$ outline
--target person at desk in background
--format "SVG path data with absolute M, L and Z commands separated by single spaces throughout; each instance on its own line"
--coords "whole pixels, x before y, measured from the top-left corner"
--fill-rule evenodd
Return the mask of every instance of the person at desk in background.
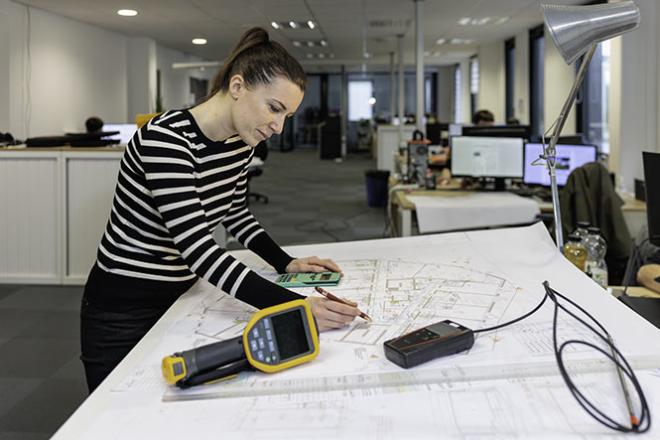
M 216 244 L 211 233 L 220 223 L 241 243 L 264 259 L 280 273 L 341 271 L 333 261 L 316 257 L 294 258 L 282 250 L 258 223 L 246 206 L 247 170 L 257 144 L 282 130 L 286 119 L 292 116 L 303 100 L 306 78 L 303 68 L 279 43 L 270 40 L 267 31 L 254 27 L 244 34 L 215 77 L 211 92 L 203 102 L 193 108 L 167 111 L 155 117 L 137 131 L 127 146 L 122 160 L 110 216 L 85 288 L 81 309 L 81 355 L 90 391 L 94 390 L 178 298 L 202 278 L 240 300 L 262 308 L 304 297 L 262 278 Z M 309 304 L 321 330 L 343 327 L 360 314 L 355 303 L 343 304 L 318 297 L 308 297 Z
M 645 242 L 640 248 L 640 253 L 643 264 L 638 270 L 636 278 L 639 284 L 655 292 L 660 293 L 660 247 L 655 246 L 649 242 Z
M 494 125 L 494 117 L 493 113 L 485 109 L 481 109 L 474 113 L 472 120 L 473 124 L 477 126 L 490 126 Z
M 94 116 L 91 117 L 90 117 L 85 121 L 85 125 L 87 133 L 94 133 L 102 131 L 102 130 L 104 123 L 102 119 L 98 117 Z

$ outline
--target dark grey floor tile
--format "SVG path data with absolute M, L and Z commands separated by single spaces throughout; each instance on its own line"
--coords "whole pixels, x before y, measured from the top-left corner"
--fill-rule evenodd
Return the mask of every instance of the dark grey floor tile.
M 83 291 L 83 287 L 43 286 L 25 286 L 0 300 L 0 309 L 14 308 L 22 308 L 30 310 L 79 310 Z
M 0 300 L 12 294 L 16 291 L 22 287 L 23 286 L 17 285 L 6 285 L 0 284 Z
M 4 309 L 0 308 L 0 338 L 9 339 L 14 337 L 27 328 L 40 322 L 48 316 L 49 312 L 46 310 L 27 310 L 20 308 L 10 308 Z
M 66 379 L 47 379 L 21 401 L 0 418 L 0 431 L 13 431 L 35 433 L 47 433 L 52 435 L 87 397 L 87 390 L 79 381 Z
M 38 378 L 32 378 L 0 377 L 0 399 L 0 418 L 41 384 L 46 379 Z
M 46 440 L 50 438 L 52 434 L 48 433 L 21 432 L 11 431 L 0 431 L 0 440 Z
M 54 311 L 49 313 L 42 319 L 17 334 L 17 337 L 22 338 L 66 339 L 73 339 L 78 340 L 80 333 L 80 311 Z
M 13 338 L 3 344 L 0 348 L 3 360 L 0 364 L 0 377 L 41 378 L 50 377 L 75 356 L 80 352 L 78 340 L 68 339 L 59 339 Z
M 61 379 L 68 379 L 80 381 L 86 387 L 85 374 L 82 361 L 80 359 L 78 354 L 77 354 L 54 373 L 50 378 Z

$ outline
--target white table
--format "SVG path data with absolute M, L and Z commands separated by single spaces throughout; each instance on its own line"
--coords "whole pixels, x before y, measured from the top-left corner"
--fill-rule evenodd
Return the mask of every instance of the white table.
M 411 370 L 402 370 L 383 359 L 380 331 L 387 332 L 393 327 L 439 319 L 431 311 L 445 310 L 450 318 L 467 323 L 470 319 L 474 328 L 508 320 L 529 310 L 541 299 L 541 281 L 548 279 L 554 288 L 579 302 L 607 328 L 636 369 L 654 415 L 660 404 L 660 345 L 648 342 L 660 340 L 660 331 L 613 298 L 558 254 L 542 224 L 529 227 L 288 248 L 295 255 L 317 254 L 332 257 L 344 265 L 347 283 L 353 286 L 353 297 L 375 320 L 370 327 L 359 326 L 321 334 L 321 354 L 314 362 L 271 376 L 250 373 L 240 380 L 197 389 L 202 393 L 225 393 L 238 390 L 241 397 L 213 398 L 163 402 L 163 396 L 192 397 L 168 391 L 161 378 L 147 374 L 157 369 L 159 357 L 186 348 L 181 341 L 193 342 L 191 322 L 208 325 L 215 310 L 209 301 L 220 294 L 207 284 L 198 284 L 178 301 L 55 435 L 53 439 L 206 438 L 383 439 L 406 438 L 462 438 L 473 436 L 572 438 L 607 435 L 618 436 L 591 421 L 573 399 L 558 375 L 553 355 L 549 349 L 551 309 L 547 304 L 535 315 L 509 329 L 479 336 L 470 353 L 439 359 Z M 612 365 L 595 361 L 592 353 L 577 351 L 574 360 L 589 394 L 615 406 L 607 408 L 626 419 Z M 583 332 L 574 323 L 562 320 L 561 330 L 567 338 Z M 261 263 L 242 251 L 236 254 L 254 267 Z M 386 385 L 385 380 L 400 380 L 401 386 Z M 366 343 L 371 337 L 379 341 L 371 346 Z M 656 426 L 648 437 L 660 435 Z

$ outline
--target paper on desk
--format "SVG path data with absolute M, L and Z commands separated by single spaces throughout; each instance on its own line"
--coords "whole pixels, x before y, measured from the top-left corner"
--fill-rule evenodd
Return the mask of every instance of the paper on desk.
M 184 430 L 200 439 L 217 437 L 219 428 L 226 438 L 352 439 L 437 438 L 439 432 L 449 439 L 488 436 L 528 438 L 540 433 L 554 438 L 581 438 L 613 434 L 590 419 L 573 399 L 557 372 L 550 344 L 551 307 L 545 306 L 530 318 L 504 330 L 479 336 L 469 353 L 438 359 L 410 370 L 403 370 L 384 359 L 381 343 L 388 337 L 442 319 L 450 318 L 476 328 L 507 321 L 531 309 L 543 296 L 543 279 L 593 313 L 610 332 L 639 374 L 653 413 L 660 402 L 660 376 L 648 367 L 659 365 L 660 347 L 647 341 L 660 339 L 660 332 L 609 295 L 558 253 L 542 223 L 532 227 L 345 243 L 287 248 L 294 255 L 316 254 L 336 260 L 346 276 L 333 292 L 356 300 L 362 309 L 375 318 L 372 327 L 358 321 L 348 329 L 322 333 L 320 355 L 315 361 L 274 375 L 245 374 L 237 381 L 190 390 L 204 400 L 160 402 L 164 394 L 147 391 L 151 403 L 141 408 L 129 404 L 138 394 L 129 382 L 124 393 L 114 393 L 108 407 L 111 412 L 97 419 L 85 438 L 147 438 L 157 432 L 160 437 L 175 438 Z M 185 298 L 173 307 L 180 317 L 163 334 L 163 351 L 190 348 L 210 334 L 220 335 L 232 323 L 228 315 L 208 312 L 236 306 L 220 294 L 209 290 L 206 295 Z M 607 411 L 621 412 L 622 399 L 616 393 L 616 375 L 589 351 L 575 349 L 566 354 L 581 367 L 585 387 Z M 590 338 L 575 321 L 565 317 L 560 320 L 560 338 Z M 155 367 L 162 354 L 154 352 L 135 368 Z M 208 398 L 221 390 L 231 390 L 236 397 Z M 401 386 L 377 386 L 393 377 L 403 381 Z M 255 256 L 242 259 L 253 268 L 262 264 Z M 176 390 L 166 387 L 165 397 L 178 395 Z M 342 387 L 342 383 L 355 383 L 355 387 Z M 372 381 L 376 386 L 356 385 Z
M 476 228 L 523 224 L 532 222 L 540 211 L 536 201 L 506 192 L 483 193 L 476 192 L 455 196 L 424 196 L 406 196 L 415 205 L 417 220 L 420 233 L 427 233 Z

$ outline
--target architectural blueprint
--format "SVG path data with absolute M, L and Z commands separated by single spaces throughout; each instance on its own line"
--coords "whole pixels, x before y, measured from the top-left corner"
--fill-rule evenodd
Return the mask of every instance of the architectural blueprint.
M 107 385 L 112 404 L 105 403 L 103 415 L 92 419 L 82 438 L 150 438 L 156 431 L 161 438 L 176 438 L 194 432 L 195 438 L 380 439 L 419 438 L 527 438 L 542 434 L 543 438 L 619 438 L 593 420 L 579 407 L 558 373 L 552 346 L 552 308 L 547 304 L 530 318 L 503 329 L 478 335 L 470 351 L 438 359 L 405 371 L 384 358 L 383 341 L 439 320 L 450 319 L 476 330 L 506 322 L 532 309 L 542 298 L 541 282 L 548 278 L 554 287 L 585 307 L 607 327 L 639 375 L 653 413 L 660 403 L 660 347 L 643 342 L 660 336 L 660 332 L 635 316 L 559 255 L 541 226 L 526 228 L 328 245 L 310 251 L 304 247 L 289 249 L 293 255 L 323 255 L 339 263 L 344 275 L 339 285 L 327 290 L 356 301 L 374 322 L 358 319 L 346 328 L 320 333 L 321 353 L 312 362 L 272 375 L 254 371 L 242 373 L 234 380 L 183 390 L 167 386 L 161 378 L 160 361 L 165 355 L 238 335 L 255 309 L 201 282 L 177 302 L 144 343 L 146 348 L 130 355 L 130 368 L 119 368 Z M 606 412 L 624 422 L 627 415 L 613 365 L 601 355 L 577 345 L 566 350 L 566 365 L 580 387 Z M 601 343 L 575 320 L 563 314 L 559 319 L 558 337 L 562 340 L 578 338 L 597 344 Z M 243 253 L 243 261 L 266 278 L 274 279 L 276 274 L 257 258 Z M 314 295 L 311 288 L 296 290 L 305 295 Z

